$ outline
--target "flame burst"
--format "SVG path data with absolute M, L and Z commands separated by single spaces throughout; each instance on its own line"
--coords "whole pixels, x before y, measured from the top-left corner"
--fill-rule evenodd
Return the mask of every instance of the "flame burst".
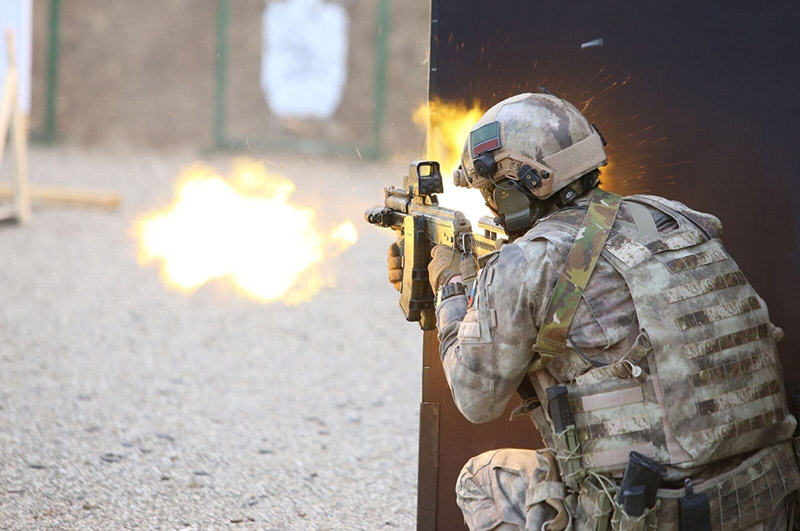
M 440 161 L 444 183 L 444 193 L 439 195 L 442 206 L 462 211 L 470 220 L 476 230 L 479 218 L 490 213 L 479 191 L 454 186 L 451 176 L 460 163 L 461 154 L 469 132 L 484 112 L 476 101 L 470 106 L 463 103 L 452 103 L 436 99 L 418 106 L 413 115 L 414 122 L 423 129 L 428 131 L 428 149 L 427 158 Z
M 295 304 L 309 300 L 321 289 L 332 284 L 332 279 L 324 277 L 318 266 L 326 259 L 343 251 L 357 242 L 357 233 L 354 225 L 349 219 L 328 232 L 318 230 L 314 209 L 292 204 L 289 200 L 295 189 L 293 182 L 280 175 L 268 174 L 262 163 L 248 160 L 236 160 L 229 178 L 225 179 L 208 166 L 196 163 L 180 175 L 175 202 L 162 211 L 145 215 L 135 223 L 134 232 L 139 244 L 139 257 L 142 264 L 161 262 L 161 277 L 167 285 L 185 291 L 192 291 L 213 279 L 228 278 L 244 294 L 262 302 L 282 300 L 286 304 Z

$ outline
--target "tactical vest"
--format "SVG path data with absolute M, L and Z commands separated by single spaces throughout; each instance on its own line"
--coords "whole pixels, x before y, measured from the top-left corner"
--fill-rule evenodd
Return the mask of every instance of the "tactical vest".
M 650 196 L 626 196 L 623 204 L 637 203 L 657 209 L 673 218 L 679 227 L 667 233 L 640 232 L 635 225 L 617 219 L 600 254 L 623 276 L 632 296 L 641 332 L 624 359 L 614 365 L 591 369 L 567 385 L 580 443 L 581 464 L 585 470 L 620 476 L 633 449 L 662 463 L 687 469 L 789 440 L 797 422 L 786 409 L 781 371 L 766 305 L 751 286 L 714 231 L 708 225 L 666 205 L 666 201 Z M 524 236 L 524 240 L 547 239 L 566 257 L 587 210 L 571 209 L 542 220 Z

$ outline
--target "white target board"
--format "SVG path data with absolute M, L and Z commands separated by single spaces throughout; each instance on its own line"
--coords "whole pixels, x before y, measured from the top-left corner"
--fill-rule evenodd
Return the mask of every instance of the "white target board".
M 0 0 L 0 80 L 4 79 L 7 68 L 7 60 L 8 54 L 6 46 L 6 31 L 10 29 L 14 32 L 14 37 L 16 52 L 16 62 L 19 79 L 19 104 L 25 113 L 30 113 L 31 97 L 31 72 L 32 50 L 32 0 Z
M 321 0 L 282 0 L 267 3 L 263 13 L 263 25 L 261 87 L 270 108 L 275 115 L 284 118 L 328 119 L 335 113 L 341 101 L 347 77 L 348 37 L 348 17 L 343 5 Z

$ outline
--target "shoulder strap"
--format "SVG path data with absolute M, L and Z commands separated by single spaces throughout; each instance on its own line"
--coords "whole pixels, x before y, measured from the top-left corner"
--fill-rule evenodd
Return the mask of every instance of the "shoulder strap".
M 622 199 L 619 195 L 604 191 L 598 188 L 592 194 L 587 213 L 568 254 L 567 259 L 546 310 L 545 319 L 539 331 L 533 350 L 538 355 L 529 367 L 529 373 L 543 369 L 552 358 L 563 353 L 566 346 L 567 333 L 585 289 L 616 218 Z
M 697 215 L 709 217 L 715 219 L 717 226 L 720 222 L 713 216 L 707 215 L 703 213 L 693 211 L 687 208 L 688 211 L 678 210 L 668 205 L 661 201 L 654 200 L 651 196 L 635 195 L 624 198 L 627 204 L 635 203 L 647 205 L 668 215 L 674 219 L 680 224 L 681 219 L 685 219 L 703 233 L 708 239 L 712 239 L 720 233 L 722 227 L 716 226 L 710 226 L 703 222 L 701 218 L 699 219 Z
M 626 205 L 632 217 L 637 230 L 642 234 L 648 237 L 654 237 L 658 235 L 657 227 L 653 218 L 648 209 L 645 205 L 633 201 L 629 202 L 626 201 Z

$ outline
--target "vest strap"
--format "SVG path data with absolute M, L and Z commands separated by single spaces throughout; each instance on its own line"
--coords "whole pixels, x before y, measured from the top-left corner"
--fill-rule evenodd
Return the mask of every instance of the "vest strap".
M 596 188 L 591 195 L 588 211 L 569 252 L 565 264 L 548 305 L 544 322 L 540 328 L 533 350 L 537 355 L 527 370 L 532 373 L 542 369 L 555 357 L 562 354 L 565 350 L 568 330 L 576 312 L 577 308 L 616 218 L 622 200 L 622 196 Z
M 628 210 L 632 217 L 637 230 L 642 234 L 649 237 L 654 237 L 658 235 L 657 227 L 654 220 L 647 207 L 642 204 L 630 201 L 626 203 Z

